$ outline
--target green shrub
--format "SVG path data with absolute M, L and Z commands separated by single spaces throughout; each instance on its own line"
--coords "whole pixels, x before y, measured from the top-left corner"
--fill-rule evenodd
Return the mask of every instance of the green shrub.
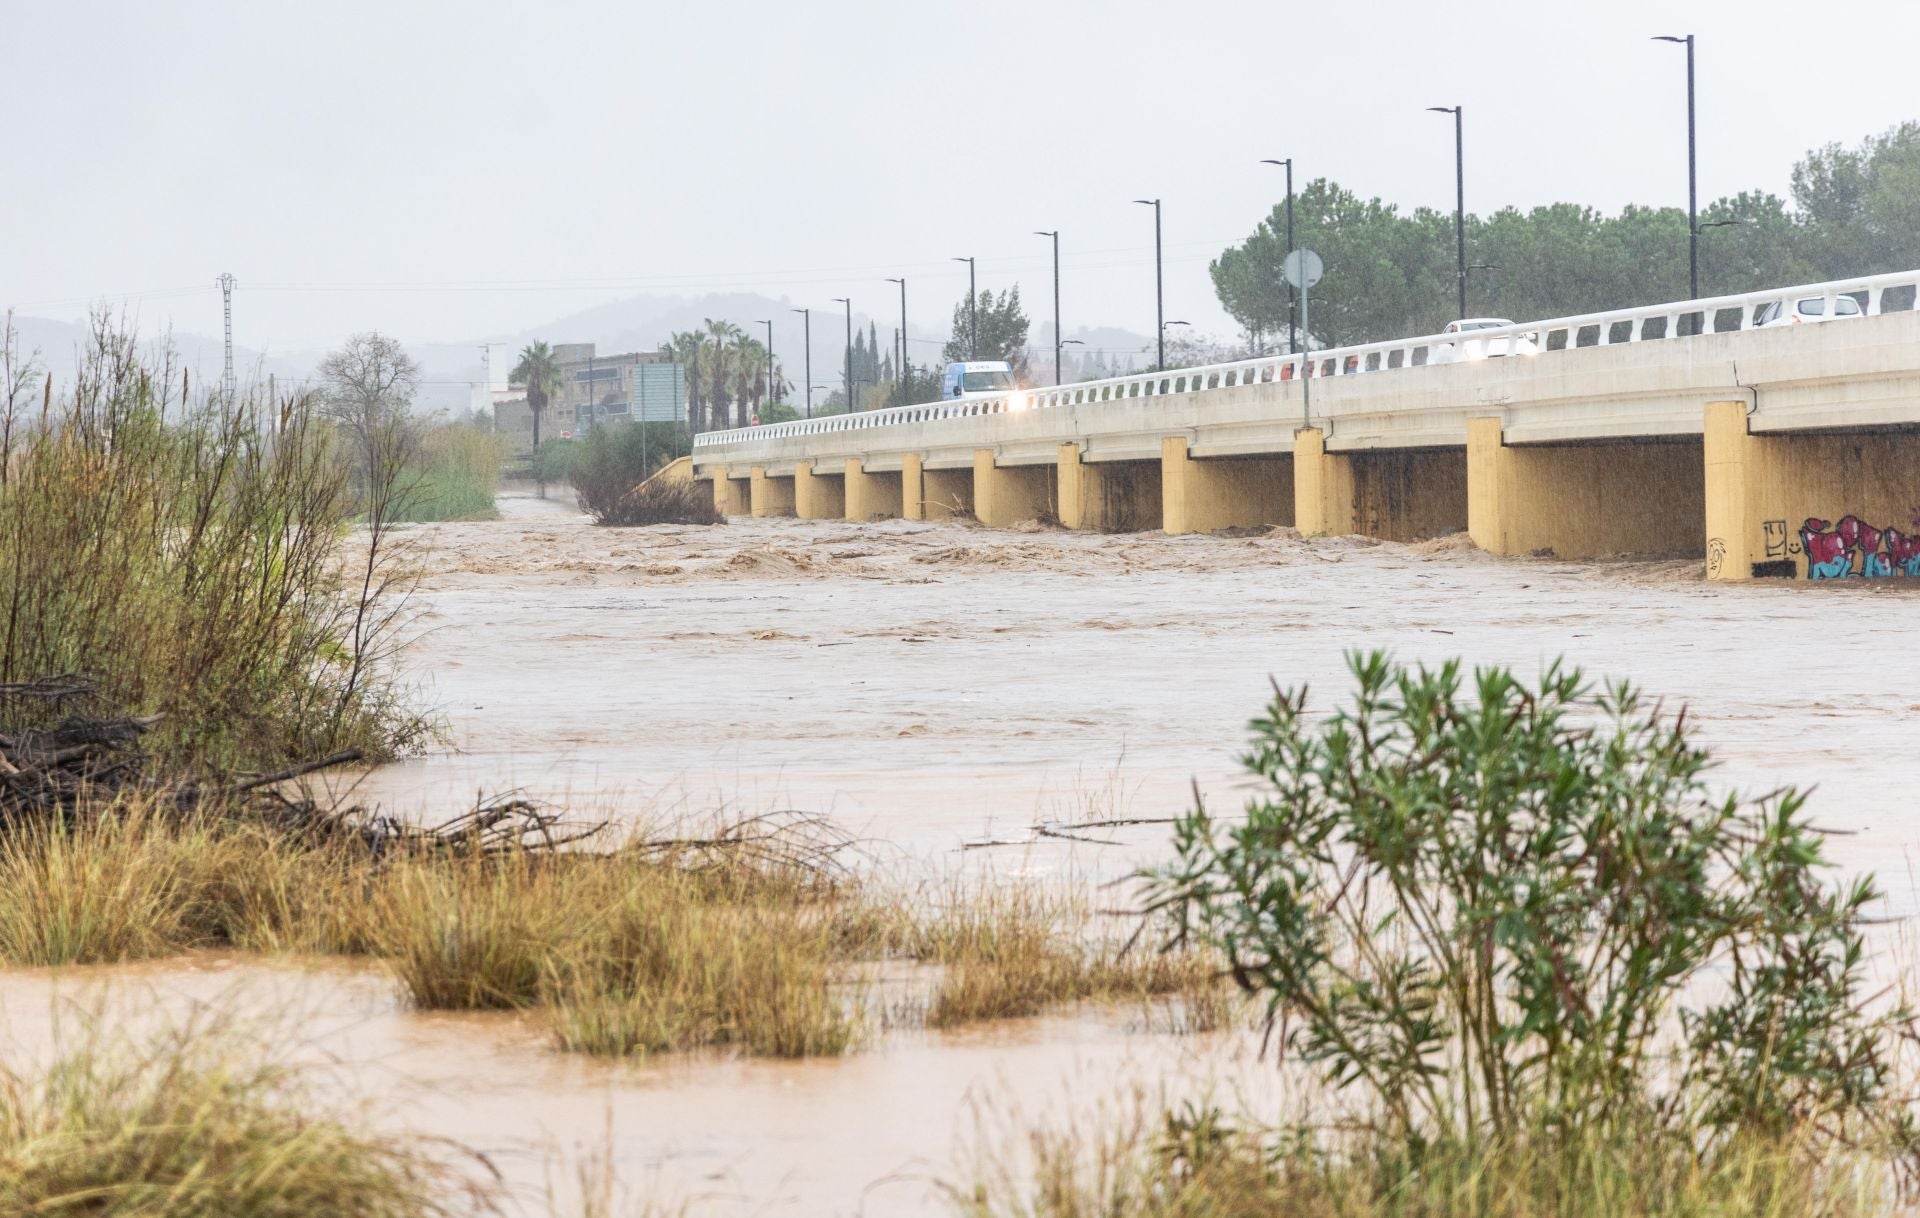
M 1689 741 L 1683 714 L 1669 715 L 1622 682 L 1593 697 L 1578 672 L 1552 666 L 1532 689 L 1501 668 L 1480 669 L 1465 690 L 1458 662 L 1406 670 L 1378 654 L 1352 657 L 1355 702 L 1323 724 L 1306 716 L 1304 690 L 1275 694 L 1244 763 L 1269 789 L 1249 803 L 1244 823 L 1219 822 L 1198 806 L 1177 824 L 1177 860 L 1154 875 L 1156 905 L 1175 913 L 1183 929 L 1226 954 L 1243 986 L 1265 997 L 1285 1045 L 1337 1087 L 1359 1089 L 1398 1137 L 1456 1143 L 1646 1120 L 1717 1138 L 1881 1122 L 1889 1069 L 1888 1030 L 1901 1013 L 1867 1014 L 1861 992 L 1861 910 L 1877 896 L 1868 880 L 1837 890 L 1822 883 L 1821 841 L 1792 790 L 1758 801 L 1708 797 L 1702 777 L 1710 759 Z

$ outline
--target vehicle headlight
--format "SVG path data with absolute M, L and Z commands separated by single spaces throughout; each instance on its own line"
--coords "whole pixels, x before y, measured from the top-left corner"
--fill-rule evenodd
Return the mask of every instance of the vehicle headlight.
M 1029 402 L 1027 394 L 1015 392 L 1009 395 L 1007 399 L 1007 411 L 1022 411 L 1028 408 Z

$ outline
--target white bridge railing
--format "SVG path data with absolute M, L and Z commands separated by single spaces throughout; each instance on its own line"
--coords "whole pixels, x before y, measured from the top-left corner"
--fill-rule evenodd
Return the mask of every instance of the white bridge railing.
M 1656 341 L 1751 329 L 1758 310 L 1771 303 L 1821 299 L 1821 316 L 1833 318 L 1836 298 L 1851 297 L 1867 315 L 1915 309 L 1920 270 L 1580 315 L 1452 334 L 1433 335 L 1139 374 L 962 400 L 949 400 L 703 433 L 694 438 L 695 455 L 722 446 L 1152 396 L 1187 393 L 1311 377 L 1339 377 L 1480 358 L 1474 353 L 1531 343 L 1539 354 L 1573 348 Z

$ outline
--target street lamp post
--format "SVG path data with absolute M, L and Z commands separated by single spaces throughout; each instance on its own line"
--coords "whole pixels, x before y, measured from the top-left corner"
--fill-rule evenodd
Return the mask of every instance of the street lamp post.
M 1155 213 L 1156 298 L 1156 321 L 1159 338 L 1158 363 L 1162 370 L 1165 366 L 1165 335 L 1161 217 L 1161 200 L 1156 198 L 1151 200 L 1143 199 L 1133 200 L 1138 204 L 1151 206 Z
M 1467 269 L 1464 240 L 1464 163 L 1463 140 L 1463 106 L 1456 105 L 1452 107 L 1427 107 L 1430 112 L 1448 113 L 1454 115 L 1456 132 L 1456 233 L 1457 255 L 1457 318 L 1467 317 Z
M 1688 179 L 1689 201 L 1688 214 L 1689 236 L 1689 299 L 1699 299 L 1698 272 L 1698 241 L 1695 106 L 1695 74 L 1694 35 L 1688 34 L 1683 36 L 1655 36 L 1653 40 L 1682 44 L 1686 47 L 1687 79 Z
M 1033 234 L 1050 238 L 1052 243 L 1053 263 L 1053 301 L 1054 305 L 1055 357 L 1054 365 L 1055 385 L 1060 385 L 1062 377 L 1062 345 L 1060 301 L 1059 242 L 1058 229 L 1049 231 L 1037 231 Z
M 851 305 L 850 298 L 831 298 L 837 303 L 843 303 L 846 307 L 846 329 L 844 371 L 844 381 L 848 415 L 855 412 L 853 392 L 853 375 L 851 358 L 852 346 L 851 317 Z
M 907 360 L 907 324 L 906 281 L 904 277 L 898 278 L 889 278 L 885 281 L 899 285 L 900 293 L 901 319 L 899 347 L 900 353 L 900 367 L 898 371 L 898 385 L 899 405 L 904 406 L 908 404 L 907 396 L 910 379 L 910 367 Z
M 977 293 L 975 271 L 975 259 L 970 256 L 953 258 L 952 260 L 966 263 L 969 267 L 968 324 L 968 360 L 977 359 Z
M 774 368 L 773 324 L 771 320 L 763 320 L 755 324 L 764 324 L 767 329 L 767 368 L 768 400 L 770 405 L 777 402 L 777 383 Z
M 810 309 L 798 308 L 789 311 L 800 313 L 803 317 L 804 377 L 808 388 L 806 392 L 804 405 L 806 418 L 811 416 L 811 393 L 813 386 L 811 376 Z
M 1294 215 L 1293 158 L 1263 160 L 1262 163 L 1284 167 L 1286 175 L 1286 249 L 1282 255 L 1289 254 L 1294 250 Z M 1288 301 L 1289 331 L 1288 354 L 1292 353 L 1297 347 L 1298 337 L 1297 291 L 1290 281 L 1287 285 Z

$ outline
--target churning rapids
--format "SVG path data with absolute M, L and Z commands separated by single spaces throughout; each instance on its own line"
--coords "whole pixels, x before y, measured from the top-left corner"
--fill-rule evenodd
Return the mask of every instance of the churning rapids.
M 1880 871 L 1892 916 L 1915 913 L 1908 871 L 1920 688 L 1908 647 L 1920 606 L 1910 580 L 1709 585 L 1698 564 L 1490 559 L 1456 538 L 1408 546 L 1352 538 L 1108 536 L 895 521 L 870 525 L 740 519 L 716 528 L 596 529 L 556 498 L 504 498 L 505 520 L 411 528 L 424 569 L 422 636 L 410 652 L 422 693 L 447 719 L 448 748 L 362 777 L 352 795 L 428 820 L 510 787 L 590 813 L 644 815 L 795 808 L 824 812 L 903 866 L 1115 878 L 1163 850 L 1164 824 L 1068 829 L 1079 821 L 1164 818 L 1188 804 L 1195 786 L 1218 808 L 1239 802 L 1236 754 L 1271 685 L 1309 684 L 1323 709 L 1345 695 L 1347 649 L 1387 648 L 1403 659 L 1508 664 L 1530 675 L 1555 656 L 1681 704 L 1722 763 L 1719 780 L 1750 792 L 1807 784 L 1842 868 Z M 220 1002 L 299 1021 L 305 1043 L 344 1096 L 367 1100 L 375 1120 L 476 1145 L 527 1194 L 573 1191 L 578 1163 L 606 1153 L 631 1194 L 695 1202 L 695 1212 L 798 1215 L 942 1212 L 936 1185 L 976 1127 L 1125 1086 L 1267 1088 L 1249 1036 L 1178 1037 L 1140 1030 L 1136 1014 L 1091 1011 L 957 1033 L 895 1032 L 848 1058 L 785 1064 L 711 1057 L 617 1065 L 558 1054 L 515 1016 L 409 1014 L 377 970 L 208 958 L 159 965 L 0 974 L 0 1005 L 11 1048 L 30 1053 L 51 1037 L 55 994 L 149 1017 Z

